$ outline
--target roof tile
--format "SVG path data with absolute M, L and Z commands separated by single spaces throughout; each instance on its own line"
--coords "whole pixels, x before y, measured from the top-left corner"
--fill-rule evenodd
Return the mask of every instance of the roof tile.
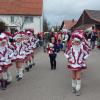
M 63 27 L 67 29 L 71 29 L 76 23 L 78 21 L 72 20 L 65 20 L 64 22 L 64 26 Z
M 42 14 L 43 0 L 0 0 L 0 14 L 4 15 L 2 14 L 10 15 L 8 14 L 15 15 L 20 15 L 18 14 L 25 15 L 38 15 L 36 16 L 40 15 L 41 17 Z

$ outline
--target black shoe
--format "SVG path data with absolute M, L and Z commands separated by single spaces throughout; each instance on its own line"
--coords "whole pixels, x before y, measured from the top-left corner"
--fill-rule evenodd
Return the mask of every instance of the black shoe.
M 51 70 L 53 70 L 53 67 L 51 67 Z
M 29 69 L 31 68 L 27 67 L 25 68 L 26 72 L 29 72 Z
M 23 79 L 20 77 L 16 80 L 19 81 Z
M 56 70 L 56 67 L 55 67 L 52 69 Z
M 33 66 L 31 65 L 29 65 L 29 67 L 31 70 Z
M 35 63 L 31 64 L 34 66 L 37 64 Z
M 19 77 L 19 75 L 16 75 L 16 79 L 20 78 Z
M 6 90 L 7 86 L 7 80 L 2 80 L 1 83 L 1 88 L 2 90 Z
M 53 70 L 53 68 L 50 69 Z
M 44 54 L 46 51 L 47 50 L 44 50 Z
M 7 86 L 11 84 L 12 83 L 7 81 Z
M 23 73 L 25 73 L 25 70 L 23 70 Z

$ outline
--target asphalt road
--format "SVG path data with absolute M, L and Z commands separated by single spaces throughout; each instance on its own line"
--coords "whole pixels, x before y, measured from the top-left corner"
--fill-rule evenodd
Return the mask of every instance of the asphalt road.
M 35 57 L 36 66 L 34 66 L 32 70 L 29 73 L 25 72 L 23 80 L 22 80 L 19 82 L 17 82 L 15 78 L 16 74 L 15 64 L 11 69 L 11 70 L 13 77 L 13 81 L 6 91 L 4 91 L 0 90 L 0 100 L 99 100 L 100 98 L 100 50 L 99 50 L 96 49 L 91 52 L 90 56 L 87 61 L 88 69 L 82 73 L 82 92 L 81 96 L 78 97 L 74 95 L 71 91 L 71 84 L 70 71 L 66 69 L 67 62 L 62 52 L 59 55 L 58 53 L 57 62 L 57 70 L 53 71 L 50 70 L 50 68 L 49 59 L 47 54 L 40 50 L 38 52 Z

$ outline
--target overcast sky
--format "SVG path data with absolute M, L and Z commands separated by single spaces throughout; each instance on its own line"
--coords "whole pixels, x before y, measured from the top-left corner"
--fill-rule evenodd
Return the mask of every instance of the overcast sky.
M 100 0 L 44 0 L 44 16 L 45 16 L 47 20 L 50 25 L 57 25 L 61 24 L 62 20 L 74 19 L 78 19 L 82 13 L 84 9 L 100 10 Z

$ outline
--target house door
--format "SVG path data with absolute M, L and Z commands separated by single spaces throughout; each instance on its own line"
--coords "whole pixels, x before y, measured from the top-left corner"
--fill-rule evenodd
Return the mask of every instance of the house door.
M 16 32 L 16 28 L 10 28 L 11 33 L 14 34 Z

